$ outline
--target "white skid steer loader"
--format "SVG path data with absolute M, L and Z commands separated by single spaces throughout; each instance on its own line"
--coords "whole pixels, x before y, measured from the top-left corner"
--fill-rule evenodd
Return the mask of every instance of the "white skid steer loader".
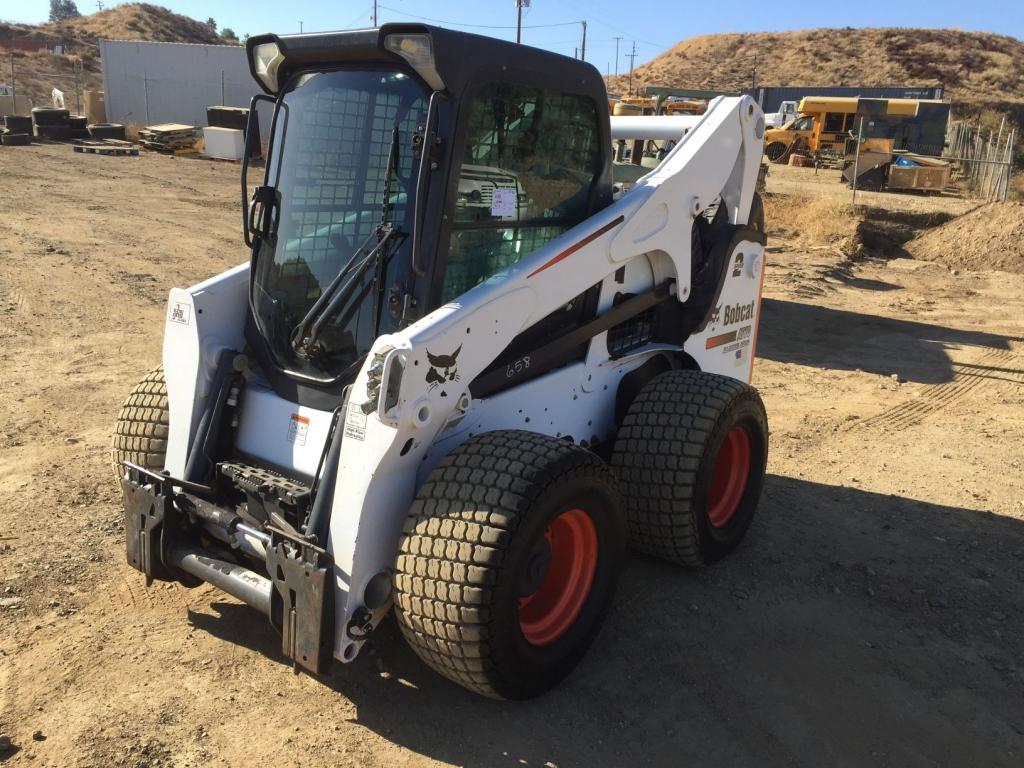
M 161 365 L 132 392 L 116 428 L 114 456 L 123 488 L 128 561 L 150 580 L 214 585 L 267 615 L 296 668 L 320 674 L 335 660 L 350 663 L 391 608 L 414 652 L 442 675 L 485 696 L 528 699 L 555 685 L 581 658 L 609 608 L 626 547 L 685 565 L 704 565 L 729 553 L 746 534 L 759 499 L 767 456 L 767 420 L 750 380 L 760 312 L 764 234 L 755 184 L 762 151 L 763 115 L 751 98 L 718 98 L 701 118 L 649 118 L 690 122 L 662 163 L 622 194 L 613 195 L 612 131 L 602 76 L 587 63 L 510 43 L 423 25 L 398 24 L 362 31 L 249 38 L 247 48 L 252 74 L 266 93 L 254 98 L 250 121 L 263 109 L 272 119 L 266 169 L 250 200 L 243 164 L 242 209 L 249 262 L 190 288 L 170 291 Z M 659 137 L 670 123 L 647 123 Z

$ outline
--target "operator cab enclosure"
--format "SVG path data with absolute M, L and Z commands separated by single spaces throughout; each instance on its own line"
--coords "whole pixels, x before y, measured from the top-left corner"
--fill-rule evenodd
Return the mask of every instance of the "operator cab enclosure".
M 264 35 L 248 38 L 247 49 L 252 73 L 274 105 L 273 125 L 264 180 L 249 207 L 243 188 L 245 226 L 252 239 L 250 305 L 245 339 L 277 396 L 310 408 L 330 410 L 338 406 L 344 386 L 352 382 L 375 338 L 405 326 L 497 274 L 609 204 L 612 193 L 609 128 L 604 81 L 594 66 L 548 52 L 479 36 L 418 24 L 390 24 L 377 29 L 286 36 Z M 596 296 L 580 296 L 526 333 L 542 336 L 586 321 L 595 311 Z

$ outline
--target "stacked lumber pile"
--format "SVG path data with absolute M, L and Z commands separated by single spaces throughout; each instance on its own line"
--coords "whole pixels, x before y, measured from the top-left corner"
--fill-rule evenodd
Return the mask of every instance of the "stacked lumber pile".
M 173 153 L 180 150 L 193 149 L 198 137 L 196 129 L 192 126 L 170 123 L 150 126 L 139 131 L 140 144 L 146 148 L 157 151 Z

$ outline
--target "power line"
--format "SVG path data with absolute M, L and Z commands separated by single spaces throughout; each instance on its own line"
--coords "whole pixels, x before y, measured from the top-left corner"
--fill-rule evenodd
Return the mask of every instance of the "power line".
M 492 29 L 516 29 L 516 25 L 493 25 L 471 24 L 438 19 L 429 17 L 415 15 L 386 6 L 379 5 L 379 8 L 390 11 L 397 14 L 424 21 L 453 26 Z M 552 27 L 573 26 L 579 25 L 581 21 L 571 21 L 569 22 L 534 25 L 522 25 L 522 29 L 550 28 Z
M 588 19 L 616 32 L 624 32 L 629 34 L 631 30 L 625 28 L 617 21 L 604 19 L 599 15 L 594 14 L 595 3 L 588 2 L 586 7 L 583 7 L 578 3 L 571 0 L 565 0 L 566 4 L 586 14 Z M 671 47 L 658 43 L 652 41 L 644 40 L 638 37 L 633 37 L 636 43 L 643 45 L 647 45 L 662 50 L 666 50 Z
M 368 16 L 371 12 L 373 8 L 368 8 L 359 14 L 350 22 L 346 25 L 346 29 L 350 28 L 360 20 Z

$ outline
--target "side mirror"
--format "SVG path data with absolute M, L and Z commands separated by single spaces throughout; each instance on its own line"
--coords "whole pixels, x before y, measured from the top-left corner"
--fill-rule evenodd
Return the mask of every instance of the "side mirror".
M 244 147 L 240 181 L 243 231 L 244 240 L 247 246 L 251 248 L 253 243 L 252 236 L 258 234 L 250 213 L 250 209 L 247 177 L 250 160 L 260 158 L 262 154 L 261 138 L 259 128 L 259 105 L 261 101 L 273 105 L 274 111 L 273 118 L 271 122 L 271 132 L 268 138 L 268 148 L 266 161 L 268 162 L 272 152 L 271 148 L 277 120 L 277 102 L 273 97 L 263 94 L 257 94 L 251 99 L 244 136 Z

